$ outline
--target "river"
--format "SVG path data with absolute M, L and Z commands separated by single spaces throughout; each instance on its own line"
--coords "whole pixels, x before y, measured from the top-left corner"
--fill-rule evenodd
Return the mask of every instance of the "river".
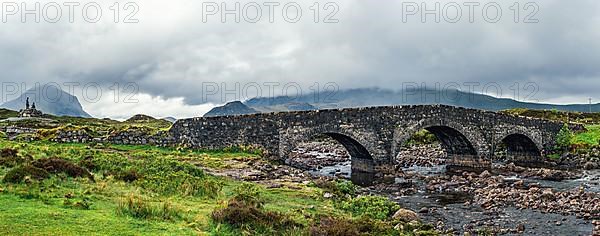
M 497 210 L 486 210 L 479 206 L 465 203 L 472 200 L 473 196 L 464 192 L 444 193 L 433 193 L 425 190 L 425 182 L 418 179 L 410 179 L 411 183 L 416 192 L 409 194 L 400 194 L 396 192 L 390 192 L 374 190 L 374 193 L 386 195 L 404 207 L 418 212 L 422 219 L 435 225 L 442 224 L 441 228 L 452 229 L 454 234 L 461 234 L 472 229 L 506 229 L 497 232 L 509 234 L 516 233 L 515 231 L 505 231 L 509 229 L 521 229 L 523 235 L 592 235 L 593 226 L 590 220 L 579 219 L 573 215 L 546 213 L 537 210 L 527 209 L 518 209 L 512 206 L 507 206 Z M 600 193 L 600 170 L 584 171 L 581 178 L 571 180 L 553 181 L 525 178 L 521 178 L 517 176 L 502 176 L 507 182 L 522 180 L 526 183 L 538 183 L 543 188 L 551 188 L 555 191 L 566 191 L 582 187 L 588 192 Z M 350 161 L 332 166 L 326 166 L 310 172 L 315 175 L 334 176 L 349 178 L 351 174 Z M 431 167 L 420 167 L 416 166 L 402 169 L 404 172 L 425 176 L 437 176 L 446 175 L 444 165 Z M 407 181 L 401 178 L 396 178 L 396 184 Z

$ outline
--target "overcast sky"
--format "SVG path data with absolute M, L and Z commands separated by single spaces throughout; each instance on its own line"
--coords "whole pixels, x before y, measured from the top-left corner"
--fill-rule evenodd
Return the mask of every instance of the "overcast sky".
M 296 1 L 302 9 L 302 16 L 297 23 L 288 23 L 282 12 L 285 1 L 275 8 L 273 23 L 269 22 L 269 9 L 261 0 L 262 19 L 257 23 L 246 22 L 244 18 L 255 18 L 255 9 L 250 7 L 237 24 L 233 15 L 227 15 L 226 23 L 221 23 L 221 14 L 207 15 L 203 23 L 203 0 L 170 1 L 145 0 L 136 2 L 140 9 L 133 18 L 140 23 L 123 23 L 123 19 L 133 8 L 124 9 L 125 1 L 120 4 L 119 24 L 114 22 L 110 3 L 98 2 L 103 12 L 99 22 L 89 24 L 82 16 L 83 2 L 75 8 L 74 23 L 69 23 L 67 6 L 62 5 L 62 20 L 52 24 L 43 18 L 36 24 L 31 14 L 22 24 L 20 11 L 14 15 L 4 14 L 0 27 L 0 77 L 2 82 L 25 82 L 28 87 L 36 83 L 56 83 L 77 82 L 82 85 L 73 92 L 82 102 L 85 110 L 94 116 L 123 118 L 140 112 L 159 117 L 170 116 L 181 118 L 201 115 L 212 107 L 228 100 L 241 100 L 254 94 L 258 84 L 264 97 L 270 94 L 268 84 L 274 86 L 274 94 L 299 88 L 306 94 L 316 82 L 322 87 L 329 82 L 337 84 L 341 89 L 375 87 L 400 90 L 406 82 L 424 83 L 428 86 L 439 84 L 477 82 L 482 84 L 474 91 L 481 92 L 484 85 L 495 82 L 502 88 L 502 97 L 514 97 L 515 83 L 520 85 L 519 99 L 553 103 L 586 103 L 589 97 L 600 102 L 600 0 L 559 0 L 519 1 L 519 23 L 515 23 L 514 1 L 497 1 L 503 13 L 497 23 L 489 23 L 496 18 L 495 8 L 488 8 L 487 22 L 482 10 L 487 0 L 474 7 L 473 23 L 469 22 L 469 8 L 460 1 L 456 1 L 462 10 L 462 18 L 456 23 L 448 22 L 456 18 L 455 7 L 446 6 L 446 14 L 440 14 L 440 23 L 435 22 L 435 15 L 428 15 L 424 24 L 419 11 L 413 15 L 403 14 L 403 3 L 407 11 L 408 1 L 339 0 L 325 10 L 325 1 L 320 1 L 319 23 L 314 22 L 315 11 L 310 10 L 315 1 Z M 82 99 L 81 86 L 95 82 L 104 89 L 100 98 Z M 135 82 L 137 93 L 132 99 L 125 96 L 135 89 L 123 90 L 115 104 L 113 83 L 123 86 Z M 326 16 L 334 10 L 336 4 L 340 9 L 331 19 L 339 23 L 323 23 Z M 533 97 L 526 97 L 532 91 L 522 88 L 534 82 L 539 90 Z M 240 84 L 238 91 L 222 96 L 224 89 L 235 90 L 236 82 Z M 288 8 L 288 20 L 295 18 L 294 8 Z M 536 13 L 528 20 L 539 23 L 523 23 L 529 13 Z M 537 3 L 539 11 L 533 6 L 524 9 L 527 2 Z M 427 0 L 427 8 L 434 8 L 435 1 Z M 48 7 L 47 19 L 54 16 L 52 8 Z M 235 8 L 234 1 L 225 1 L 230 9 Z M 34 8 L 34 1 L 25 1 L 28 8 Z M 439 1 L 442 7 L 450 1 Z M 94 18 L 93 8 L 87 12 Z M 239 1 L 243 7 L 248 1 Z M 215 89 L 222 89 L 215 96 Z

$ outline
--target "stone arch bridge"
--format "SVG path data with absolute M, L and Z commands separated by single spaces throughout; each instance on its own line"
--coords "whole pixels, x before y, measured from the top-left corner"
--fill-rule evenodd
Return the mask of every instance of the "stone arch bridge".
M 316 135 L 325 134 L 341 143 L 349 152 L 352 162 L 352 174 L 358 176 L 359 173 L 373 174 L 377 166 L 392 164 L 400 149 L 401 145 L 417 131 L 425 129 L 433 133 L 440 141 L 449 156 L 458 155 L 476 156 L 486 158 L 492 156 L 500 145 L 504 145 L 510 155 L 541 156 L 544 150 L 554 145 L 556 135 L 562 127 L 562 123 L 530 118 L 519 117 L 493 112 L 439 105 L 419 105 L 415 106 L 392 106 L 272 113 L 235 116 L 193 118 L 176 121 L 170 131 L 178 143 L 192 148 L 211 149 L 220 149 L 233 146 L 252 146 L 263 149 L 269 157 L 284 161 L 298 143 L 309 140 Z

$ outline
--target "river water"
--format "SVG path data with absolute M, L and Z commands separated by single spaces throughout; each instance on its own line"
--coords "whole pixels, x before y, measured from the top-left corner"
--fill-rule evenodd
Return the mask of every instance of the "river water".
M 486 228 L 515 229 L 521 224 L 525 229 L 522 235 L 591 235 L 594 227 L 589 220 L 578 219 L 574 216 L 549 213 L 543 213 L 539 211 L 527 209 L 518 209 L 514 207 L 505 207 L 498 211 L 487 211 L 478 206 L 464 203 L 474 197 L 461 192 L 454 193 L 436 194 L 425 191 L 425 182 L 414 181 L 417 192 L 409 195 L 396 195 L 392 193 L 386 194 L 392 199 L 404 207 L 418 212 L 425 221 L 433 224 L 444 223 L 444 228 L 453 228 L 456 235 L 472 228 Z M 533 179 L 523 179 L 516 176 L 508 176 L 504 178 L 508 181 L 515 181 L 522 180 L 526 183 L 531 182 L 537 182 L 543 187 L 549 187 L 556 191 L 566 191 L 583 187 L 589 192 L 600 192 L 600 170 L 583 172 L 583 178 L 572 180 L 558 181 L 549 181 Z M 310 172 L 315 175 L 332 176 L 336 175 L 349 179 L 351 174 L 350 161 L 333 166 L 327 166 L 315 171 Z M 416 167 L 405 168 L 403 172 L 413 172 L 424 176 L 445 175 L 445 166 Z M 405 180 L 396 179 L 397 184 Z

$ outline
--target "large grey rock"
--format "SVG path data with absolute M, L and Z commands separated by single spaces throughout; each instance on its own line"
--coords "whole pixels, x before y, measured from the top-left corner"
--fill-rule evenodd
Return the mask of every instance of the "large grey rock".
M 416 221 L 420 221 L 418 214 L 413 211 L 406 209 L 399 209 L 392 217 L 392 219 L 407 222 Z

